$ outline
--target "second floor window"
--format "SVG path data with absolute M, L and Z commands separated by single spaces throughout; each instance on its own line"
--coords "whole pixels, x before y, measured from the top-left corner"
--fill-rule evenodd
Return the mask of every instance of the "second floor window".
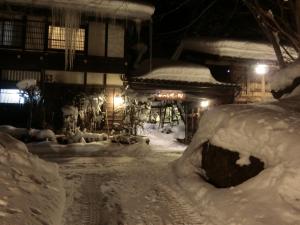
M 17 21 L 11 20 L 12 21 L 7 20 L 4 20 L 0 21 L 0 44 L 1 46 L 12 47 L 21 47 L 22 45 L 22 39 L 23 25 L 21 21 Z
M 85 49 L 85 29 L 79 29 L 75 31 L 72 35 L 71 40 L 72 38 L 72 43 L 67 43 L 66 38 L 66 29 L 68 29 L 68 28 L 53 26 L 49 26 L 48 33 L 49 31 L 48 38 L 48 48 L 51 49 L 64 49 L 66 48 L 66 44 L 72 44 L 77 51 L 84 51 Z

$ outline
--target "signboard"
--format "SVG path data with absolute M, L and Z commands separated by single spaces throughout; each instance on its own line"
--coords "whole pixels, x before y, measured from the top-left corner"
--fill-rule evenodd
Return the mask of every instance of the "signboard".
M 185 94 L 181 91 L 164 90 L 160 91 L 158 91 L 155 95 L 156 99 L 161 100 L 181 100 L 185 99 Z

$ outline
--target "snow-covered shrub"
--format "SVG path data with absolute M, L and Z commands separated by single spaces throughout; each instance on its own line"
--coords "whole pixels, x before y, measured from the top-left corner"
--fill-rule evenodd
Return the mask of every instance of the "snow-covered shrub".
M 138 93 L 133 92 L 132 90 L 126 90 L 125 94 L 124 92 L 125 98 L 125 104 L 124 115 L 123 126 L 126 131 L 126 133 L 134 135 L 137 135 L 137 131 L 140 127 L 142 129 L 145 122 L 149 120 L 151 108 L 151 102 L 147 96 L 144 96 Z
M 64 123 L 63 128 L 67 131 L 74 132 L 77 126 L 78 114 L 78 109 L 76 107 L 69 105 L 67 105 L 62 108 L 63 117 L 63 121 Z
M 28 80 L 24 80 L 20 81 L 16 84 L 17 88 L 21 91 L 21 95 L 23 96 L 25 100 L 25 104 L 28 104 L 29 106 L 29 112 L 28 125 L 28 129 L 30 129 L 32 124 L 32 114 L 34 105 L 37 105 L 39 102 L 41 98 L 40 95 L 40 91 L 37 85 L 37 84 L 36 80 L 30 79 Z
M 56 142 L 56 137 L 53 131 L 48 129 L 44 130 L 34 129 L 18 128 L 8 125 L 1 125 L 0 128 L 0 132 L 6 133 L 19 140 L 26 143 L 30 142 L 43 141 L 52 141 Z

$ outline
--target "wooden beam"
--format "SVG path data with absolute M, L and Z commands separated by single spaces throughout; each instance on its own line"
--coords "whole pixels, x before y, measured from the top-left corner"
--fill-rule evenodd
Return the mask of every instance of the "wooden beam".
M 27 70 L 40 71 L 41 69 L 50 70 L 65 70 L 64 56 L 64 52 L 45 52 L 47 53 L 39 52 L 28 51 L 8 50 L 0 49 L 0 69 L 6 69 Z M 73 71 L 84 72 L 115 73 L 125 73 L 124 58 L 113 58 L 97 56 L 86 56 L 82 54 L 77 54 L 75 58 Z

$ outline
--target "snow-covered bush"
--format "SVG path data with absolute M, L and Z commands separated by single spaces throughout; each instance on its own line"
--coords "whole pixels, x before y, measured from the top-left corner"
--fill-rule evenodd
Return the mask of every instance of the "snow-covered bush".
M 24 97 L 25 101 L 29 106 L 29 112 L 28 125 L 28 129 L 30 129 L 32 124 L 32 115 L 33 107 L 34 105 L 39 103 L 40 99 L 40 91 L 37 85 L 37 84 L 36 80 L 30 79 L 28 80 L 23 80 L 19 81 L 16 85 L 19 90 L 21 91 L 21 95 Z
M 76 127 L 80 127 L 82 130 L 85 129 L 89 131 L 94 131 L 99 128 L 101 124 L 104 119 L 104 114 L 101 108 L 105 101 L 105 98 L 103 94 L 96 94 L 90 95 L 82 94 L 77 96 L 73 100 L 73 105 L 67 105 L 62 108 L 64 123 L 63 128 L 68 132 L 75 132 Z
M 19 128 L 14 127 L 9 125 L 1 125 L 0 128 L 0 132 L 6 133 L 19 140 L 26 143 L 30 142 L 43 141 L 49 141 L 56 142 L 56 137 L 53 131 L 48 129 L 44 130 L 33 129 Z
M 137 135 L 137 131 L 140 127 L 142 129 L 145 122 L 149 120 L 151 108 L 151 102 L 147 96 L 144 96 L 131 90 L 126 90 L 125 94 L 124 92 L 125 98 L 125 104 L 124 115 L 123 126 L 126 131 L 126 133 L 134 135 Z

